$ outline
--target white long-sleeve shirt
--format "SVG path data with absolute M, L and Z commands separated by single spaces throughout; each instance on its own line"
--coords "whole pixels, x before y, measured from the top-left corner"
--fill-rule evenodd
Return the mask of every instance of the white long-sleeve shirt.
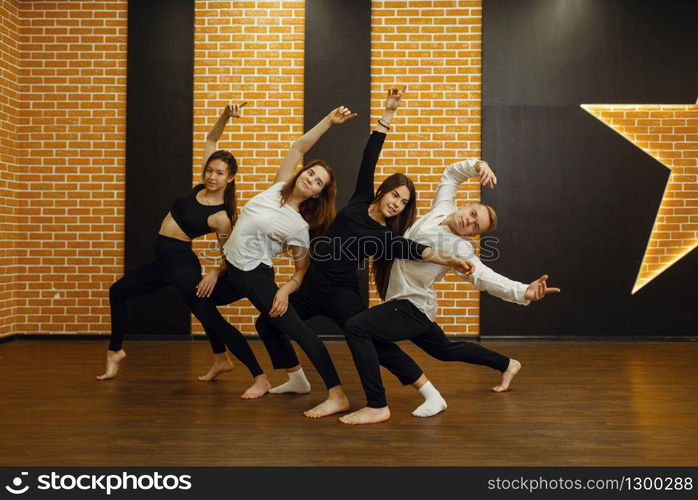
M 504 300 L 525 305 L 531 303 L 524 298 L 527 285 L 507 278 L 495 272 L 480 261 L 476 256 L 472 245 L 464 238 L 455 234 L 445 225 L 441 225 L 444 219 L 456 210 L 455 198 L 459 185 L 468 179 L 478 175 L 475 169 L 476 158 L 455 163 L 447 167 L 442 177 L 434 198 L 431 210 L 410 227 L 406 233 L 405 237 L 443 252 L 473 262 L 476 268 L 469 278 L 459 275 L 480 291 L 485 291 Z M 437 312 L 436 294 L 433 285 L 441 279 L 451 268 L 433 263 L 398 259 L 393 264 L 386 296 L 386 300 L 405 299 L 411 302 L 433 321 Z

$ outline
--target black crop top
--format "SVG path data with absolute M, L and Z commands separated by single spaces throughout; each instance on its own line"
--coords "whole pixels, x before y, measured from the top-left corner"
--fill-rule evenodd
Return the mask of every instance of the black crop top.
M 224 204 L 210 206 L 201 204 L 196 198 L 197 193 L 206 187 L 201 184 L 196 186 L 188 193 L 177 198 L 174 202 L 170 211 L 173 218 L 182 230 L 189 238 L 194 239 L 198 237 L 212 232 L 208 225 L 208 217 L 218 212 L 226 210 Z

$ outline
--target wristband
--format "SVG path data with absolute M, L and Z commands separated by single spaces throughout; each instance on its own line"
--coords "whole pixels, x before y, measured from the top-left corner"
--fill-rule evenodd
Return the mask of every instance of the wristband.
M 386 129 L 390 130 L 390 123 L 388 123 L 381 119 L 378 119 L 378 124 L 386 128 Z

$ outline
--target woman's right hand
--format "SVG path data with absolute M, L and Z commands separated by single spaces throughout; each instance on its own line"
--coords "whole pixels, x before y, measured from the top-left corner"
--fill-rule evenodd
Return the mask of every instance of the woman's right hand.
M 269 312 L 269 316 L 273 318 L 283 316 L 286 312 L 288 310 L 289 296 L 288 292 L 281 287 L 274 296 L 272 307 Z
M 402 90 L 395 87 L 389 89 L 385 108 L 386 110 L 395 111 L 397 110 L 401 103 L 401 97 L 403 96 L 407 86 L 403 86 Z
M 196 296 L 201 298 L 202 297 L 210 297 L 217 282 L 220 273 L 218 269 L 214 269 L 208 273 L 203 277 L 199 283 L 196 288 Z
M 330 121 L 332 125 L 341 124 L 357 116 L 357 114 L 351 112 L 348 108 L 344 106 L 340 106 L 329 113 L 327 117 Z
M 232 117 L 238 118 L 240 117 L 241 109 L 247 104 L 246 100 L 239 105 L 238 104 L 226 105 L 224 112 L 229 118 L 234 118 Z

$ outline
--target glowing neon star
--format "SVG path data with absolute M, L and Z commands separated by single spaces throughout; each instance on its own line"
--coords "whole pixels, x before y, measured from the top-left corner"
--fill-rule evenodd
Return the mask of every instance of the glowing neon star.
M 698 103 L 689 105 L 581 105 L 582 108 L 668 168 L 670 173 L 639 271 L 632 290 L 633 294 L 698 246 Z

